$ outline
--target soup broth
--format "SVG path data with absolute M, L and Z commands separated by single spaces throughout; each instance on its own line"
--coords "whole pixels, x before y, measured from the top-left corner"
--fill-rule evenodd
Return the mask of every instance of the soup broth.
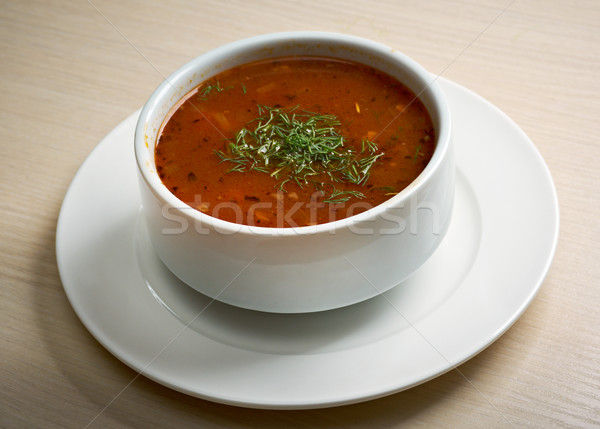
M 227 221 L 262 227 L 293 227 L 319 224 L 347 218 L 380 204 L 400 192 L 421 173 L 431 158 L 435 147 L 435 137 L 431 118 L 421 101 L 405 86 L 394 78 L 371 67 L 350 61 L 321 57 L 287 57 L 249 63 L 222 72 L 206 81 L 190 92 L 177 104 L 163 124 L 155 149 L 156 169 L 163 183 L 175 196 L 192 207 L 207 214 Z

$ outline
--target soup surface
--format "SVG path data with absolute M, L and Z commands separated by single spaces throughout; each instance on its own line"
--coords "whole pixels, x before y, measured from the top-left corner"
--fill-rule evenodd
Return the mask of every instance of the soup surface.
M 394 78 L 371 67 L 348 61 L 322 57 L 284 57 L 245 64 L 220 73 L 204 82 L 184 97 L 172 111 L 162 127 L 155 150 L 156 169 L 165 186 L 182 201 L 207 214 L 227 221 L 265 227 L 292 227 L 312 225 L 342 219 L 362 212 L 389 199 L 410 184 L 423 170 L 433 154 L 435 139 L 431 118 L 421 101 L 406 87 Z

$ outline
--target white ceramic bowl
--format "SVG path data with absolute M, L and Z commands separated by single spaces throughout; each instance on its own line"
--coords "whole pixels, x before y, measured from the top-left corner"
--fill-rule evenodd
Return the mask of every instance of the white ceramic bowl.
M 454 192 L 454 170 L 450 114 L 445 98 L 432 76 L 414 61 L 393 49 L 371 41 L 347 35 L 316 32 L 294 32 L 264 35 L 231 43 L 206 53 L 186 64 L 171 75 L 156 89 L 143 108 L 135 133 L 135 152 L 139 171 L 143 210 L 152 244 L 163 263 L 185 283 L 202 293 L 223 302 L 254 310 L 289 313 L 319 311 L 345 306 L 371 298 L 397 285 L 416 271 L 436 249 L 446 233 L 451 216 Z M 320 225 L 295 228 L 269 228 L 245 226 L 220 220 L 193 209 L 175 197 L 162 183 L 155 169 L 154 148 L 161 125 L 171 108 L 194 87 L 217 73 L 246 62 L 296 54 L 318 55 L 346 59 L 370 65 L 396 77 L 418 95 L 432 117 L 437 139 L 433 157 L 425 169 L 410 186 L 386 202 L 356 216 Z

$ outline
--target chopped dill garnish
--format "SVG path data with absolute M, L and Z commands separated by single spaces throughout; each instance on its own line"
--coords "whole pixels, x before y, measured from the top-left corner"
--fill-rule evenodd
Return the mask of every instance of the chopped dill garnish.
M 232 86 L 221 88 L 219 82 L 217 81 L 215 85 L 210 85 L 210 84 L 206 86 L 200 91 L 199 91 L 197 95 L 202 101 L 206 101 L 209 94 L 211 91 L 215 90 L 219 93 L 233 88 Z
M 361 192 L 355 191 L 342 191 L 335 189 L 335 190 L 322 201 L 328 203 L 341 203 L 345 202 L 349 200 L 351 196 L 353 196 L 361 199 L 365 197 Z
M 241 87 L 242 87 L 243 94 L 246 94 L 247 93 L 247 89 L 245 85 L 243 84 L 245 83 L 241 83 Z
M 380 187 L 376 189 L 386 192 L 386 194 L 395 194 L 397 193 L 396 188 L 395 188 L 391 186 L 382 186 L 384 187 Z
M 415 153 L 413 157 L 413 163 L 416 162 L 418 156 L 420 152 L 422 145 L 422 143 L 418 143 L 420 144 L 418 145 Z
M 357 151 L 344 147 L 344 137 L 335 129 L 341 125 L 336 116 L 298 110 L 298 106 L 288 109 L 258 105 L 259 117 L 251 121 L 235 135 L 235 141 L 229 144 L 226 151 L 215 151 L 222 161 L 231 163 L 232 167 L 229 171 L 244 172 L 250 170 L 254 170 L 269 174 L 279 181 L 278 189 L 285 190 L 284 185 L 292 180 L 301 187 L 311 182 L 323 184 L 319 177 L 327 176 L 331 183 L 332 191 L 324 194 L 324 201 L 334 203 L 348 201 L 351 197 L 364 198 L 363 193 L 356 191 L 340 191 L 332 184 L 336 182 L 344 182 L 364 185 L 369 178 L 371 169 L 383 152 L 379 152 L 376 143 L 363 139 L 361 150 Z

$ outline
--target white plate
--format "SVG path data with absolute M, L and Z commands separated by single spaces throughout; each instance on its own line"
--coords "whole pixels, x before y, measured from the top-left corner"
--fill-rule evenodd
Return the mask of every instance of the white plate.
M 139 211 L 140 204 L 133 150 L 133 133 L 138 111 L 111 132 L 90 155 L 76 175 L 64 201 L 57 228 L 57 257 L 60 274 L 67 296 L 82 322 L 97 340 L 122 361 L 145 376 L 181 392 L 218 402 L 250 407 L 280 409 L 313 408 L 354 403 L 404 390 L 444 373 L 480 352 L 510 327 L 532 301 L 547 272 L 555 250 L 559 226 L 557 197 L 549 171 L 532 142 L 505 114 L 475 94 L 442 78 L 439 82 L 448 97 L 453 117 L 457 170 L 456 205 L 450 230 L 440 248 L 413 277 L 381 296 L 347 308 L 312 314 L 269 314 L 240 309 L 209 300 L 178 281 L 165 269 L 151 248 Z

